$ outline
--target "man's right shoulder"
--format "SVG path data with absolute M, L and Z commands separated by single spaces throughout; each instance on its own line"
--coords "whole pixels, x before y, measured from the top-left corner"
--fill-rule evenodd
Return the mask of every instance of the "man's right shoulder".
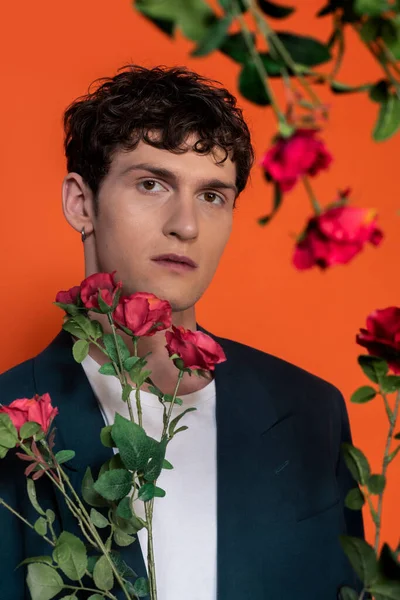
M 10 404 L 14 400 L 22 398 L 32 398 L 36 393 L 35 389 L 34 366 L 34 359 L 32 358 L 18 364 L 4 372 L 0 374 L 0 403 L 6 405 Z

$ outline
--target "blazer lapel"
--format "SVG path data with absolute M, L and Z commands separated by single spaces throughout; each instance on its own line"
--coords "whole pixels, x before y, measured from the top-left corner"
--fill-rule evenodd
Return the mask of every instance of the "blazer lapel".
M 215 366 L 217 443 L 217 598 L 236 600 L 243 598 L 261 599 L 265 597 L 262 587 L 265 574 L 259 562 L 260 544 L 266 545 L 255 524 L 254 516 L 267 515 L 272 519 L 280 514 L 282 492 L 281 481 L 287 486 L 289 472 L 276 484 L 277 474 L 288 465 L 288 447 L 293 446 L 291 435 L 293 422 L 292 415 L 286 412 L 285 405 L 276 402 L 274 390 L 268 390 L 265 358 L 256 350 L 226 339 L 215 337 L 198 325 L 199 330 L 214 338 L 222 347 L 228 360 Z

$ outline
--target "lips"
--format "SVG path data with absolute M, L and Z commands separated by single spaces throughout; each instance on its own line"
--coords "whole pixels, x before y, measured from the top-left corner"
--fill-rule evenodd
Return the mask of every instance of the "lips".
M 165 254 L 153 257 L 152 256 L 152 260 L 158 262 L 169 262 L 172 264 L 178 264 L 185 265 L 192 268 L 197 268 L 198 265 L 190 258 L 182 255 L 170 254 Z

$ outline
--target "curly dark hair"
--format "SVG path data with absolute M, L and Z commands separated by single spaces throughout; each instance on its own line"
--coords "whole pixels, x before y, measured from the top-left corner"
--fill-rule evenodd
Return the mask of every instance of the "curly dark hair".
M 238 195 L 245 188 L 254 160 L 254 152 L 248 127 L 243 118 L 241 109 L 236 106 L 236 98 L 216 81 L 204 77 L 183 67 L 168 67 L 161 65 L 150 69 L 133 64 L 121 68 L 115 77 L 97 79 L 89 88 L 88 93 L 71 103 L 64 113 L 65 151 L 68 172 L 78 172 L 96 196 L 102 181 L 107 174 L 114 154 L 118 150 L 134 150 L 141 139 L 152 146 L 179 154 L 186 151 L 182 145 L 188 135 L 194 133 L 200 137 L 192 149 L 201 154 L 212 152 L 215 147 L 221 147 L 226 153 L 221 162 L 225 161 L 229 152 L 236 166 Z M 159 130 L 158 140 L 148 138 L 150 130 Z M 91 87 L 97 83 L 98 87 L 92 92 Z

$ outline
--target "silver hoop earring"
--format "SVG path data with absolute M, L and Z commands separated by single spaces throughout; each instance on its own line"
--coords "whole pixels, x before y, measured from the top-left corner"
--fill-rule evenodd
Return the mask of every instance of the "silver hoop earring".
M 81 237 L 82 243 L 86 241 L 87 236 L 85 232 L 85 228 L 83 227 L 81 233 Z

